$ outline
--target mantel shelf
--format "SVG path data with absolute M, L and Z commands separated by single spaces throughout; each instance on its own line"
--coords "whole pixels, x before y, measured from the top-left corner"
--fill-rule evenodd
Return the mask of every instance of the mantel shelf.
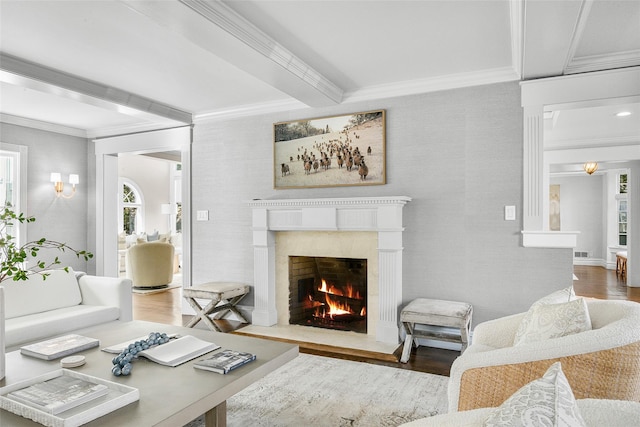
M 523 247 L 550 248 L 575 248 L 577 245 L 577 237 L 580 232 L 578 231 L 530 231 L 522 230 L 523 240 Z

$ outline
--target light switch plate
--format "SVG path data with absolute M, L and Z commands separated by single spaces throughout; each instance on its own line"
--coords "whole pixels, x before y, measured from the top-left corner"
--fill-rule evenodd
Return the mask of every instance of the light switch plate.
M 198 210 L 197 213 L 196 220 L 199 221 L 208 221 L 209 219 L 209 214 L 208 210 Z
M 516 220 L 516 207 L 514 206 L 505 206 L 505 220 L 510 220 L 508 221 Z

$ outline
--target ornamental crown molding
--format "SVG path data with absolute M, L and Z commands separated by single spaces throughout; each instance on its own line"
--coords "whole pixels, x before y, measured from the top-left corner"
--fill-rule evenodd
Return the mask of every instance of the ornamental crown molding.
M 338 207 L 343 206 L 348 207 L 360 205 L 371 205 L 375 206 L 384 205 L 404 205 L 413 199 L 407 196 L 388 196 L 386 197 L 365 197 L 343 198 L 327 198 L 305 199 L 281 199 L 253 200 L 247 203 L 252 208 L 268 208 L 325 207 Z

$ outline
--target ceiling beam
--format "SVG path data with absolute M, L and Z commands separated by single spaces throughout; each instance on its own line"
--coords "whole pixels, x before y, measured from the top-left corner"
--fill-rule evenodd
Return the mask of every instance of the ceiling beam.
M 219 57 L 247 73 L 309 106 L 314 107 L 334 106 L 342 102 L 343 90 L 294 54 L 219 0 L 180 0 L 176 2 L 143 2 L 132 0 L 121 0 L 128 6 L 193 43 L 199 47 Z
M 524 40 L 522 68 L 523 79 L 526 80 L 563 75 L 566 67 L 575 51 L 575 46 L 582 30 L 582 24 L 586 19 L 590 9 L 590 0 L 574 1 L 548 1 L 524 0 Z
M 11 84 L 32 89 L 66 98 L 78 102 L 91 105 L 157 123 L 159 119 L 185 124 L 192 124 L 192 114 L 159 102 L 133 94 L 125 91 L 47 67 L 4 53 L 0 53 L 0 81 Z

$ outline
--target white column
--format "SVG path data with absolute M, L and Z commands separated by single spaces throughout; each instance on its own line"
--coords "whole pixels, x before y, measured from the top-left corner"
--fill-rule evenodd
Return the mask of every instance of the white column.
M 629 190 L 628 197 L 628 226 L 627 233 L 628 237 L 627 244 L 627 271 L 626 284 L 630 287 L 640 287 L 640 227 L 636 226 L 640 223 L 640 161 L 633 161 L 628 178 L 628 186 Z
M 389 232 L 381 231 L 378 233 L 379 281 L 379 316 L 376 333 L 376 341 L 393 344 L 397 344 L 399 339 L 399 332 L 398 315 L 402 301 L 402 231 L 393 231 Z
M 261 326 L 271 326 L 277 324 L 276 296 L 275 291 L 275 239 L 274 232 L 268 230 L 268 210 L 264 208 L 253 209 L 253 235 L 254 257 L 254 309 L 252 313 L 252 323 Z
M 524 106 L 524 134 L 523 171 L 524 175 L 523 202 L 523 227 L 524 231 L 539 231 L 543 230 L 543 208 L 542 204 L 543 196 L 543 162 L 544 156 L 543 133 L 543 105 Z
M 261 326 L 271 326 L 277 324 L 277 317 L 275 287 L 275 248 L 272 233 L 268 232 L 263 232 L 265 239 L 268 243 L 265 245 L 254 244 L 254 309 L 252 313 L 252 323 Z

